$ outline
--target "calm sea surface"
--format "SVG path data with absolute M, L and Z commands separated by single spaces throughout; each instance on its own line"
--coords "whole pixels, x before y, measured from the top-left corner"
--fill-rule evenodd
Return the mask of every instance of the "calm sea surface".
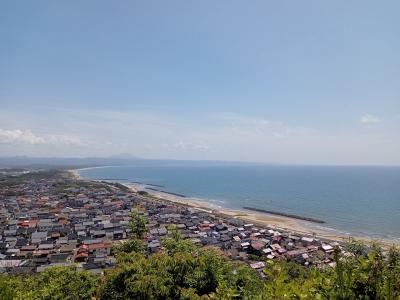
M 113 179 L 123 182 L 131 182 L 135 181 L 150 184 L 162 185 L 164 190 L 206 200 L 216 205 L 227 208 L 239 209 L 246 206 L 312 217 L 326 221 L 323 226 L 347 233 L 366 236 L 400 239 L 400 167 L 335 167 L 271 166 L 239 166 L 175 167 L 171 166 L 159 167 L 149 167 L 120 166 L 83 169 L 79 172 L 82 177 L 92 179 Z

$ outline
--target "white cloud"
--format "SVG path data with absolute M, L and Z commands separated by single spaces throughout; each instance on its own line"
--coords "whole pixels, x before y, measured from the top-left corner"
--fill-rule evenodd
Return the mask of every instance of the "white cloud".
M 37 136 L 34 134 L 29 130 L 18 130 L 20 129 L 10 130 L 0 129 L 0 142 L 5 143 L 13 143 L 17 142 L 18 143 L 39 144 L 44 144 L 46 140 L 42 137 Z
M 57 144 L 72 145 L 81 146 L 90 144 L 90 142 L 83 142 L 81 138 L 77 136 L 66 135 L 60 134 L 52 134 L 54 135 L 49 135 L 46 140 L 47 143 L 52 144 Z
M 127 153 L 146 158 L 231 160 L 275 162 L 279 163 L 334 164 L 400 164 L 400 141 L 398 137 L 398 123 L 385 122 L 385 128 L 379 126 L 373 131 L 366 131 L 356 126 L 339 130 L 329 130 L 296 125 L 284 121 L 227 112 L 193 116 L 155 111 L 121 111 L 78 110 L 74 111 L 57 111 L 41 119 L 31 112 L 24 115 L 0 112 L 0 128 L 15 129 L 11 130 L 0 129 L 0 155 L 73 156 L 106 156 L 119 153 Z M 382 121 L 377 116 L 365 115 L 360 122 L 367 123 Z M 35 130 L 21 130 L 16 128 L 35 128 Z
M 202 150 L 206 151 L 207 150 L 210 148 L 209 146 L 203 143 L 197 143 L 181 141 L 179 141 L 171 145 L 169 144 L 165 144 L 165 147 L 168 148 L 177 149 L 185 151 Z
M 379 117 L 369 114 L 365 114 L 360 118 L 360 122 L 364 124 L 376 124 L 381 122 L 382 121 Z
M 30 130 L 24 130 L 16 129 L 8 130 L 0 128 L 0 143 L 5 144 L 29 144 L 33 145 L 46 144 L 55 144 L 70 145 L 83 145 L 83 144 L 80 138 L 76 136 L 63 135 L 59 134 L 44 135 L 42 136 L 35 134 Z

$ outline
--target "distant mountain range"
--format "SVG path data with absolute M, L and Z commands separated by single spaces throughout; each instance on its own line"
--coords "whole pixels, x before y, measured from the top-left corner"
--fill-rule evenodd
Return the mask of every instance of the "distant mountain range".
M 145 159 L 136 157 L 129 155 L 122 154 L 108 157 L 89 157 L 81 158 L 67 157 L 63 158 L 53 157 L 32 157 L 24 156 L 4 157 L 0 157 L 0 168 L 79 168 L 99 166 L 124 165 L 151 166 L 209 166 L 213 165 L 217 166 L 224 165 L 253 165 L 257 163 L 218 161 L 204 161 L 182 160 Z

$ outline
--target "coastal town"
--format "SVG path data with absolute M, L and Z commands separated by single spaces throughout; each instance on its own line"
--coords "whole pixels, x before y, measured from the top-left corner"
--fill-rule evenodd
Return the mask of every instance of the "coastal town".
M 152 196 L 142 191 L 135 191 L 124 185 L 118 183 L 89 181 L 76 178 L 66 171 L 53 171 L 27 172 L 2 172 L 0 179 L 0 272 L 17 273 L 29 273 L 42 272 L 49 267 L 75 265 L 77 268 L 100 274 L 107 268 L 112 268 L 117 264 L 113 251 L 113 246 L 123 242 L 131 236 L 132 232 L 129 225 L 133 208 L 140 206 L 142 213 L 147 219 L 146 251 L 148 254 L 163 251 L 163 239 L 170 235 L 172 231 L 179 231 L 182 237 L 191 241 L 201 247 L 214 248 L 224 256 L 247 264 L 262 276 L 267 260 L 291 260 L 307 267 L 334 267 L 334 248 L 342 248 L 339 242 L 319 238 L 312 235 L 304 235 L 271 227 L 247 223 L 239 217 L 224 216 L 213 211 L 198 207 L 191 207 Z

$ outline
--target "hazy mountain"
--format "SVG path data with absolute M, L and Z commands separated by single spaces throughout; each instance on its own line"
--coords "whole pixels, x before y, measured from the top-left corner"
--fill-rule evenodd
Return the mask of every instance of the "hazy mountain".
M 32 157 L 24 156 L 4 157 L 0 157 L 0 168 L 29 167 L 34 168 L 59 167 L 78 168 L 98 166 L 125 165 L 150 166 L 209 166 L 232 165 L 253 165 L 258 163 L 244 162 L 218 161 L 201 161 L 179 160 L 144 159 L 129 155 L 124 154 L 120 154 L 109 157 L 91 157 L 81 158 L 67 157 L 63 158 L 47 157 Z

